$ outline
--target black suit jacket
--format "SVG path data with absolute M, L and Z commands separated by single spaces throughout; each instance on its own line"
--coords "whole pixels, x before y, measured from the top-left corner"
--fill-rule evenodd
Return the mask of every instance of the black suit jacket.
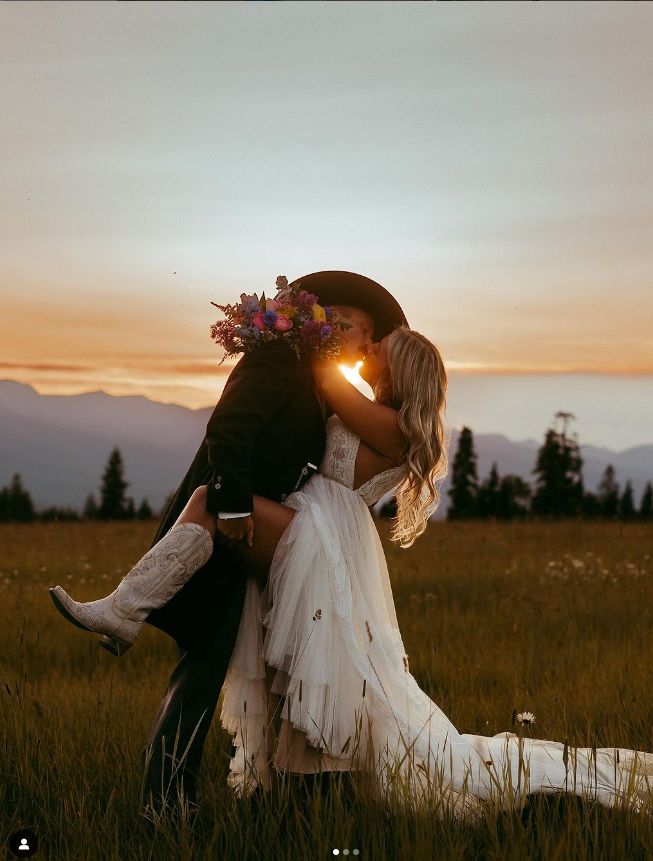
M 207 484 L 207 508 L 211 513 L 252 511 L 254 493 L 281 502 L 313 472 L 305 469 L 308 463 L 320 465 L 325 445 L 325 415 L 323 406 L 315 389 L 309 361 L 305 357 L 300 360 L 284 341 L 275 341 L 261 346 L 243 356 L 230 374 L 221 397 L 208 421 L 206 434 L 190 466 L 162 518 L 151 546 L 157 543 L 173 525 L 196 487 Z M 199 651 L 208 647 L 220 623 L 220 615 L 232 589 L 242 588 L 244 574 L 217 542 L 212 556 L 167 604 L 150 612 L 146 621 L 171 635 L 184 650 Z

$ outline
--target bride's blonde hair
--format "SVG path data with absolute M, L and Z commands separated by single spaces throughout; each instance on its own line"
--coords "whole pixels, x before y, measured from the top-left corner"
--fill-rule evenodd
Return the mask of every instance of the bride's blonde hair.
M 398 410 L 399 427 L 408 442 L 402 456 L 408 468 L 407 476 L 397 491 L 397 513 L 392 539 L 406 549 L 425 531 L 428 520 L 440 503 L 440 494 L 436 482 L 441 482 L 447 474 L 449 434 L 444 421 L 446 401 L 447 379 L 446 371 L 438 349 L 424 336 L 405 327 L 399 327 L 392 332 L 388 341 L 388 367 L 374 386 L 376 400 L 387 404 Z

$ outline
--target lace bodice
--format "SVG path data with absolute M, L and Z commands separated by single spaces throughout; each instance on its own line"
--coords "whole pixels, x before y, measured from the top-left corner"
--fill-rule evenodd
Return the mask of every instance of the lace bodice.
M 337 415 L 328 418 L 326 429 L 326 446 L 321 468 L 321 474 L 353 490 L 355 463 L 360 442 L 360 438 L 347 428 Z M 392 467 L 375 475 L 355 490 L 368 506 L 374 505 L 382 496 L 398 487 L 406 473 L 405 464 L 397 467 Z

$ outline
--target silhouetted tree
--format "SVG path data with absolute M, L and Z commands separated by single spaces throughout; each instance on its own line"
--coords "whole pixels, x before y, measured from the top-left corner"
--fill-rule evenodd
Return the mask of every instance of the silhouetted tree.
M 125 513 L 125 519 L 135 519 L 136 515 L 134 500 L 132 497 L 128 497 L 126 502 Z
M 598 518 L 601 514 L 601 505 L 600 501 L 596 495 L 590 491 L 587 491 L 583 494 L 582 509 L 583 516 L 587 518 Z
M 619 502 L 619 508 L 618 510 L 619 518 L 623 520 L 631 520 L 635 518 L 636 514 L 633 491 L 632 482 L 627 479 L 624 490 Z
M 139 507 L 136 515 L 138 519 L 144 520 L 149 519 L 153 517 L 153 513 L 148 501 L 147 498 L 143 498 Z
M 554 425 L 546 431 L 544 442 L 538 452 L 536 464 L 532 472 L 536 475 L 535 488 L 532 499 L 531 508 L 534 514 L 557 517 L 579 515 L 582 510 L 584 489 L 582 475 L 582 460 L 576 434 L 567 436 L 567 423 L 569 419 L 574 418 L 573 414 L 560 411 L 555 414 Z M 562 420 L 562 430 L 555 429 L 556 420 Z
M 524 518 L 529 514 L 530 502 L 532 492 L 529 484 L 517 475 L 509 474 L 502 477 L 498 491 L 495 511 L 497 519 L 505 519 Z
M 653 520 L 653 484 L 649 481 L 646 485 L 641 499 L 638 514 L 639 519 L 647 521 L 648 520 Z
M 86 519 L 96 519 L 98 516 L 98 508 L 96 500 L 94 494 L 89 494 L 86 499 L 85 504 L 83 510 L 83 517 Z
M 488 476 L 479 486 L 477 496 L 477 510 L 478 516 L 484 518 L 498 516 L 497 512 L 499 504 L 499 489 L 500 481 L 496 462 L 493 462 L 492 467 Z
M 101 501 L 98 513 L 99 519 L 125 519 L 128 515 L 128 504 L 125 495 L 125 491 L 128 485 L 123 476 L 124 467 L 120 450 L 116 446 L 111 453 L 102 478 L 101 495 Z
M 598 487 L 598 496 L 601 507 L 601 516 L 608 518 L 616 518 L 618 513 L 619 505 L 619 485 L 615 478 L 615 469 L 610 463 L 605 469 L 600 483 Z
M 54 506 L 45 509 L 40 512 L 38 517 L 41 521 L 48 522 L 63 522 L 76 521 L 80 520 L 80 516 L 76 509 L 68 507 L 58 507 Z
M 34 507 L 31 496 L 27 490 L 23 487 L 20 474 L 17 473 L 13 475 L 12 480 L 9 486 L 3 488 L 0 492 L 0 520 L 9 521 L 26 522 L 33 521 L 35 517 Z
M 471 518 L 477 516 L 477 504 L 478 484 L 476 458 L 474 450 L 473 435 L 471 429 L 463 427 L 459 435 L 457 451 L 452 465 L 452 482 L 448 493 L 451 499 L 451 503 L 446 514 L 448 519 L 454 519 Z
M 392 496 L 391 498 L 384 503 L 381 507 L 379 511 L 379 517 L 386 518 L 390 519 L 396 517 L 397 515 L 398 506 L 396 496 Z

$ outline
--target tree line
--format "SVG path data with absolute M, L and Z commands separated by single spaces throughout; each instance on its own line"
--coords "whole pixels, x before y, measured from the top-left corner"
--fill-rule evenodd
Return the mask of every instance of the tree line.
M 28 522 L 35 520 L 49 521 L 100 520 L 124 520 L 137 519 L 144 520 L 156 516 L 147 499 L 143 498 L 137 508 L 132 497 L 125 495 L 129 485 L 124 476 L 124 462 L 119 448 L 115 447 L 110 454 L 102 475 L 98 500 L 93 493 L 88 496 L 81 512 L 71 507 L 49 507 L 37 512 L 29 491 L 24 487 L 19 473 L 14 474 L 9 485 L 0 489 L 0 521 Z M 170 496 L 163 505 L 162 512 L 167 507 Z
M 535 464 L 531 472 L 534 476 L 533 487 L 518 475 L 508 474 L 500 477 L 495 461 L 485 481 L 479 482 L 477 474 L 477 462 L 472 431 L 466 426 L 461 429 L 451 471 L 450 502 L 447 512 L 447 520 L 485 518 L 510 519 L 536 517 L 554 518 L 573 517 L 653 521 L 653 484 L 648 480 L 638 505 L 634 498 L 632 482 L 628 480 L 622 490 L 612 465 L 607 465 L 595 494 L 585 489 L 582 474 L 583 461 L 576 433 L 568 434 L 568 422 L 575 418 L 573 414 L 561 411 L 556 413 L 551 427 L 546 431 L 543 443 L 538 450 Z
M 457 450 L 452 464 L 447 519 L 511 519 L 541 517 L 555 518 L 574 517 L 653 521 L 653 484 L 649 480 L 637 505 L 630 479 L 621 490 L 613 465 L 606 466 L 596 493 L 585 490 L 582 473 L 583 462 L 576 433 L 568 434 L 568 424 L 573 414 L 560 411 L 547 431 L 531 471 L 535 477 L 533 486 L 516 474 L 499 475 L 495 461 L 486 479 L 479 481 L 472 429 L 464 426 L 459 434 Z M 16 473 L 7 487 L 0 488 L 0 521 L 63 520 L 113 520 L 146 519 L 163 515 L 173 495 L 168 496 L 160 512 L 155 513 L 145 497 L 136 509 L 133 497 L 125 495 L 129 484 L 124 477 L 124 465 L 120 449 L 115 446 L 110 455 L 101 478 L 99 499 L 89 493 L 81 513 L 72 508 L 49 507 L 37 513 L 29 492 L 23 487 L 20 475 Z M 396 501 L 392 500 L 382 508 L 382 516 L 395 516 Z

